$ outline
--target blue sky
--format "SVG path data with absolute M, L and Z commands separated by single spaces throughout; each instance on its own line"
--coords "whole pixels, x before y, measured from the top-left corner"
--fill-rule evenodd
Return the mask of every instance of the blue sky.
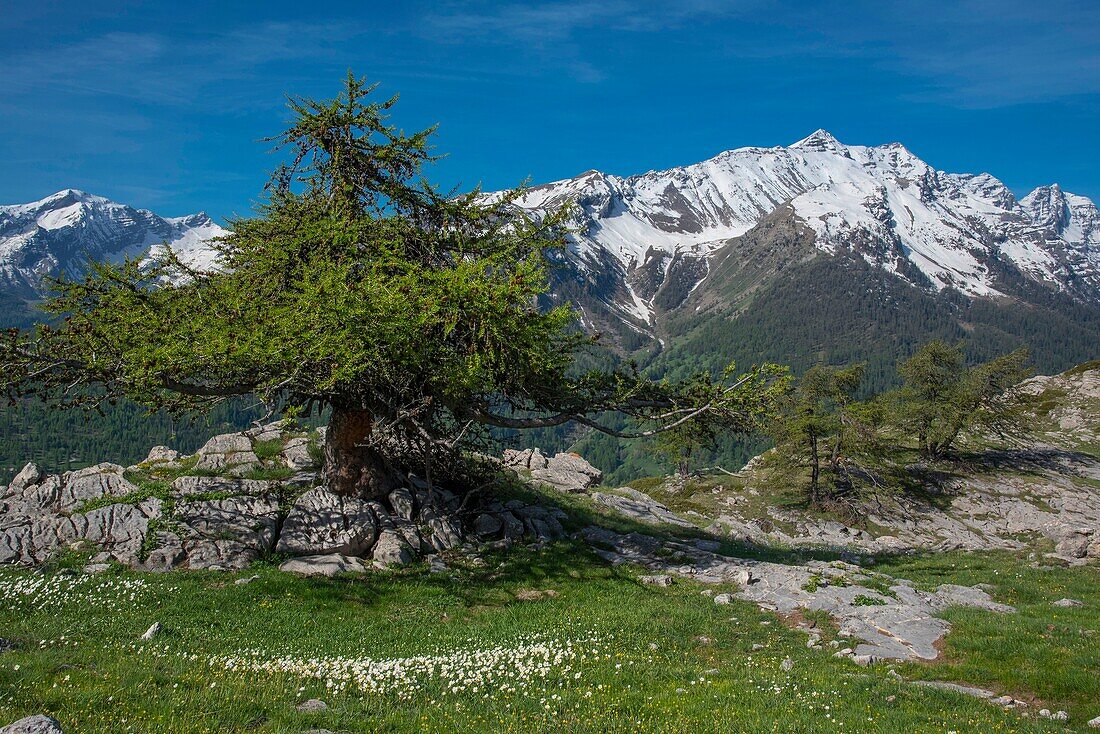
M 437 151 L 449 154 L 430 174 L 440 184 L 496 188 L 568 177 L 592 168 L 623 175 L 696 162 L 732 147 L 791 143 L 822 126 L 853 145 L 900 141 L 933 165 L 949 171 L 989 171 L 1019 193 L 1055 180 L 1068 190 L 1100 199 L 1100 2 L 1089 0 L 918 2 L 829 2 L 568 0 L 550 3 L 393 1 L 378 3 L 86 2 L 4 0 L 0 28 L 0 204 L 28 201 L 67 187 L 81 188 L 172 216 L 204 209 L 219 219 L 249 213 L 275 160 L 259 138 L 278 132 L 287 120 L 284 95 L 331 96 L 348 68 L 382 83 L 381 92 L 402 94 L 393 122 L 409 130 L 438 123 Z

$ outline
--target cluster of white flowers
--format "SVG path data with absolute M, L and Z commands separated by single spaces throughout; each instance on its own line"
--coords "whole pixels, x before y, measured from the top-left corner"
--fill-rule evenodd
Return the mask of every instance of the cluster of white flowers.
M 209 663 L 226 671 L 289 675 L 318 680 L 333 692 L 352 690 L 393 695 L 406 700 L 433 683 L 443 695 L 468 694 L 518 693 L 534 681 L 543 681 L 555 677 L 576 679 L 580 675 L 574 668 L 587 660 L 596 660 L 603 656 L 604 640 L 596 634 L 556 640 L 547 635 L 536 634 L 514 640 L 509 644 L 444 651 L 434 654 L 397 658 L 299 657 L 290 655 L 273 657 L 259 650 L 248 650 L 236 655 L 211 658 Z
M 104 578 L 86 574 L 70 576 L 62 575 L 21 575 L 0 577 L 0 605 L 25 611 L 43 611 L 58 610 L 69 604 L 80 604 L 92 609 L 118 610 L 136 604 L 144 595 L 149 585 L 140 578 Z

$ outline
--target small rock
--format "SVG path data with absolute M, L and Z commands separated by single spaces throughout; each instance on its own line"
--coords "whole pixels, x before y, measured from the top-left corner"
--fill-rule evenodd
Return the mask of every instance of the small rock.
M 787 657 L 781 662 L 780 667 L 782 671 L 788 672 L 792 670 L 794 666 L 794 661 L 789 657 Z
M 1053 606 L 1066 608 L 1071 607 L 1077 607 L 1082 606 L 1083 602 L 1079 600 L 1067 598 L 1063 598 L 1054 602 L 1053 601 Z
M 310 699 L 297 705 L 297 710 L 301 712 L 315 712 L 327 710 L 328 706 L 325 702 L 319 699 Z
M 483 536 L 493 536 L 499 533 L 503 526 L 503 521 L 496 515 L 486 513 L 478 516 L 475 521 L 473 528 L 476 535 Z
M 49 716 L 39 714 L 23 718 L 7 726 L 0 728 L 0 734 L 64 734 L 58 721 Z
M 151 640 L 155 637 L 162 631 L 163 627 L 161 623 L 158 621 L 153 623 L 141 637 L 142 640 Z
M 104 572 L 110 569 L 110 564 L 106 563 L 90 563 L 83 568 L 83 572 L 87 574 L 95 574 Z
M 673 578 L 669 575 L 652 575 L 648 576 L 643 576 L 638 579 L 643 584 L 663 587 L 667 587 L 673 585 Z

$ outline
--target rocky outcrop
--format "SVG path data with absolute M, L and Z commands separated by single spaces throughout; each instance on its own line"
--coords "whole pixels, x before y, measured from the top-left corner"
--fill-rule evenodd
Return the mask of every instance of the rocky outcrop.
M 306 492 L 296 500 L 284 522 L 277 548 L 279 552 L 294 554 L 315 553 L 324 554 L 335 553 L 358 555 L 370 549 L 378 536 L 378 521 L 368 502 L 358 499 L 339 496 L 322 487 L 317 487 Z
M 538 448 L 520 450 L 506 449 L 501 460 L 504 466 L 523 472 L 529 473 L 530 478 L 540 483 L 565 492 L 583 492 L 602 481 L 602 472 L 574 453 L 559 453 L 551 457 L 544 456 Z
M 195 455 L 185 456 L 165 447 L 154 447 L 145 461 L 132 467 L 104 464 L 58 475 L 45 475 L 32 463 L 24 467 L 0 495 L 0 563 L 38 564 L 65 548 L 82 548 L 93 552 L 92 566 L 101 567 L 110 560 L 153 571 L 176 569 L 237 570 L 273 553 L 304 558 L 287 565 L 298 573 L 308 567 L 348 569 L 404 565 L 422 556 L 453 550 L 471 542 L 515 541 L 525 537 L 548 540 L 562 535 L 564 513 L 519 501 L 464 504 L 460 497 L 412 475 L 380 502 L 339 496 L 324 487 L 315 464 L 317 436 L 294 432 L 287 423 L 276 423 L 241 432 L 212 437 Z M 561 487 L 579 485 L 599 474 L 576 456 L 562 455 L 539 465 L 557 477 Z
M 771 546 L 838 549 L 870 554 L 906 552 L 912 550 L 1022 550 L 1043 539 L 1055 546 L 1051 558 L 1075 564 L 1100 559 L 1100 495 L 1096 483 L 1100 478 L 1100 462 L 1085 455 L 1053 449 L 1037 449 L 989 454 L 986 465 L 938 485 L 930 483 L 925 494 L 902 493 L 877 498 L 875 504 L 868 504 L 857 526 L 817 517 L 796 508 L 769 505 L 758 484 L 759 461 L 741 471 L 744 488 L 707 487 L 702 508 L 692 519 L 710 533 L 739 542 Z M 690 493 L 680 499 L 692 505 Z
M 645 494 L 629 487 L 624 487 L 616 490 L 612 493 L 602 493 L 596 492 L 591 495 L 593 501 L 633 520 L 653 524 L 665 524 L 682 527 L 695 527 L 695 525 L 672 512 L 669 508 Z

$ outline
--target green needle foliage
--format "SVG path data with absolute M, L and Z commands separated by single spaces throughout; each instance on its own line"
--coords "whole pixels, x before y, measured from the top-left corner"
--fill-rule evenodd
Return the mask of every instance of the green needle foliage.
M 397 97 L 373 102 L 373 86 L 349 74 L 342 94 L 331 100 L 291 99 L 293 125 L 273 140 L 288 160 L 275 172 L 257 215 L 231 222 L 231 233 L 218 243 L 218 265 L 210 271 L 194 269 L 169 249 L 164 257 L 94 265 L 81 281 L 58 280 L 47 310 L 61 317 L 57 326 L 9 331 L 1 346 L 0 385 L 10 400 L 33 394 L 63 406 L 99 404 L 123 396 L 151 409 L 203 412 L 235 395 L 256 394 L 274 410 L 297 414 L 332 409 L 325 450 L 329 485 L 337 492 L 376 497 L 390 491 L 400 468 L 447 463 L 481 426 L 544 427 L 576 421 L 595 429 L 612 431 L 592 416 L 621 412 L 642 427 L 619 435 L 650 435 L 665 429 L 717 420 L 725 425 L 749 423 L 778 372 L 766 367 L 728 385 L 709 381 L 653 382 L 631 370 L 578 372 L 573 357 L 593 341 L 577 329 L 569 306 L 541 310 L 537 305 L 548 284 L 548 254 L 565 246 L 564 211 L 531 218 L 513 204 L 520 190 L 495 196 L 439 191 L 421 175 L 431 160 L 431 129 L 408 135 L 386 122 Z
M 781 419 L 772 424 L 771 431 L 776 447 L 769 462 L 781 478 L 788 479 L 809 472 L 807 491 L 810 502 L 816 506 L 827 506 L 846 495 L 860 495 L 862 491 L 880 485 L 875 470 L 883 453 L 880 438 L 882 415 L 876 403 L 863 403 L 853 400 L 863 380 L 863 364 L 843 368 L 820 365 L 810 368 L 800 379 L 789 399 Z
M 961 347 L 935 341 L 925 346 L 898 367 L 905 384 L 895 393 L 897 425 L 917 440 L 921 454 L 928 459 L 942 458 L 953 450 L 962 436 L 982 434 L 1002 438 L 1021 435 L 1026 432 L 1027 402 L 1017 388 L 1029 374 L 1027 349 L 1020 349 L 976 366 L 968 366 Z

